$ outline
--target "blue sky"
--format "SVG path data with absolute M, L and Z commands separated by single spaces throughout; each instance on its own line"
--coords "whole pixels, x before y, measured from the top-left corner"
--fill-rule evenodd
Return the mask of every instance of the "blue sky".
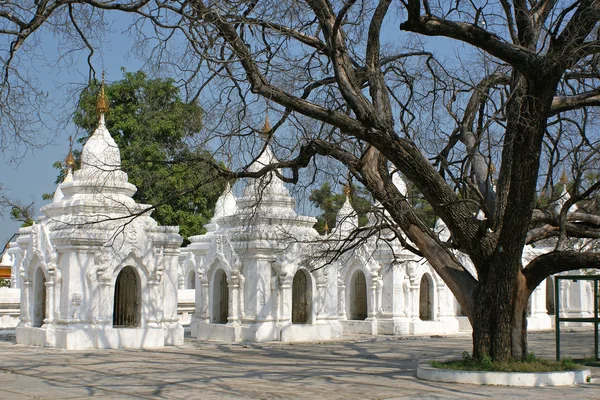
M 50 65 L 57 57 L 59 45 L 52 36 L 42 31 L 42 40 L 39 50 L 48 61 L 47 65 L 40 63 L 33 66 L 36 76 L 43 84 L 43 89 L 49 93 L 52 99 L 49 104 L 49 114 L 44 117 L 45 128 L 40 129 L 39 140 L 50 143 L 39 149 L 20 147 L 19 152 L 23 154 L 16 160 L 12 160 L 12 152 L 0 153 L 0 181 L 5 189 L 5 194 L 26 204 L 35 202 L 36 216 L 39 216 L 39 208 L 46 203 L 42 199 L 42 194 L 55 192 L 57 171 L 51 166 L 55 161 L 64 159 L 68 151 L 68 136 L 76 136 L 76 127 L 70 122 L 66 127 L 59 125 L 55 119 L 68 118 L 68 113 L 74 109 L 76 99 L 64 89 L 77 85 L 86 85 L 88 75 L 87 54 L 82 53 L 69 65 Z M 131 56 L 131 43 L 124 30 L 129 25 L 125 18 L 117 18 L 112 26 L 112 31 L 104 38 L 103 48 L 94 57 L 93 64 L 98 74 L 105 69 L 107 82 L 122 78 L 121 66 L 131 71 L 136 71 L 142 67 L 142 63 Z M 5 216 L 0 221 L 0 246 L 4 245 L 9 238 L 18 230 L 20 224 Z
M 45 203 L 42 199 L 42 194 L 55 192 L 57 171 L 51 166 L 55 161 L 64 159 L 68 151 L 68 136 L 78 136 L 74 124 L 60 125 L 54 120 L 70 120 L 69 115 L 74 109 L 77 96 L 73 96 L 73 87 L 83 87 L 87 82 L 88 76 L 87 53 L 79 52 L 69 65 L 54 65 L 58 54 L 62 54 L 64 50 L 48 31 L 41 31 L 41 42 L 38 49 L 47 62 L 29 66 L 43 85 L 43 89 L 52 96 L 47 116 L 43 117 L 46 127 L 39 130 L 39 136 L 44 141 L 49 140 L 49 144 L 40 149 L 20 148 L 24 155 L 16 161 L 12 161 L 13 154 L 0 153 L 0 181 L 5 189 L 5 194 L 26 204 L 35 202 L 36 216 L 39 216 L 39 208 Z M 104 69 L 108 83 L 122 78 L 121 67 L 125 68 L 129 71 L 136 71 L 142 68 L 142 61 L 135 59 L 132 51 L 133 41 L 128 36 L 126 30 L 130 25 L 130 17 L 117 13 L 110 16 L 112 23 L 109 33 L 101 38 L 102 47 L 98 48 L 92 62 L 98 74 Z M 453 58 L 457 46 L 437 38 L 427 41 L 426 47 Z M 4 244 L 18 229 L 20 224 L 11 220 L 6 216 L 0 222 L 0 244 Z M 393 43 L 398 39 L 397 21 L 390 24 L 393 29 L 393 36 L 384 38 Z

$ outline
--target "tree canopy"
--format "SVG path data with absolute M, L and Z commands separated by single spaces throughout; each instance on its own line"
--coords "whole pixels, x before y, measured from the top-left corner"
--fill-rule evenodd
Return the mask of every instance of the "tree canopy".
M 90 52 L 98 43 L 91 32 L 100 27 L 109 11 L 128 13 L 136 18 L 132 26 L 143 43 L 153 43 L 148 62 L 180 73 L 190 99 L 200 98 L 221 115 L 206 131 L 224 153 L 239 156 L 255 155 L 262 145 L 253 135 L 257 100 L 267 100 L 278 120 L 267 134 L 281 161 L 252 173 L 243 166 L 233 170 L 224 168 L 219 172 L 227 178 L 255 177 L 280 168 L 289 182 L 302 182 L 299 171 L 306 168 L 314 178 L 329 159 L 344 167 L 385 209 L 399 229 L 414 244 L 455 295 L 473 326 L 473 352 L 476 359 L 488 355 L 499 361 L 526 355 L 526 304 L 531 293 L 549 274 L 600 265 L 600 253 L 572 249 L 567 238 L 599 238 L 599 216 L 581 212 L 567 213 L 572 204 L 597 196 L 600 181 L 582 179 L 597 171 L 600 158 L 597 114 L 600 97 L 598 64 L 600 7 L 598 0 L 465 2 L 402 0 L 329 1 L 321 0 L 213 1 L 96 0 L 55 0 L 39 2 L 4 1 L 0 6 L 0 22 L 7 45 L 2 56 L 4 83 L 0 98 L 5 99 L 30 81 L 15 72 L 19 50 L 37 31 L 48 27 Z M 393 183 L 390 172 L 392 164 L 413 185 L 452 232 L 452 243 L 442 242 Z M 564 168 L 569 175 L 569 199 L 559 208 L 534 209 L 539 190 L 552 191 Z M 552 239 L 556 249 L 522 265 L 522 254 L 526 244 Z M 448 247 L 467 253 L 477 272 L 473 276 Z
M 105 92 L 109 100 L 109 110 L 106 117 L 106 125 L 121 151 L 122 169 L 128 173 L 129 181 L 138 187 L 133 199 L 139 202 L 156 206 L 152 216 L 162 225 L 178 225 L 185 244 L 189 236 L 203 233 L 205 224 L 211 219 L 216 201 L 224 189 L 224 179 L 218 179 L 214 166 L 214 161 L 209 152 L 201 147 L 192 147 L 190 139 L 202 129 L 203 110 L 197 102 L 185 103 L 181 100 L 179 89 L 172 79 L 149 79 L 142 70 L 134 73 L 123 71 L 123 78 L 105 86 Z M 83 145 L 98 126 L 96 103 L 100 82 L 94 82 L 80 97 L 78 108 L 74 116 L 74 123 L 86 133 L 78 141 Z M 62 182 L 64 173 L 62 161 L 55 164 L 61 170 L 56 183 Z M 75 158 L 79 161 L 80 151 L 74 151 Z
M 317 216 L 317 222 L 314 227 L 321 235 L 335 228 L 336 224 L 336 217 L 338 212 L 346 200 L 347 196 L 342 193 L 336 193 L 332 192 L 330 183 L 325 182 L 321 187 L 312 191 L 308 199 L 323 212 Z M 364 226 L 367 222 L 367 214 L 372 208 L 371 202 L 368 197 L 368 193 L 357 193 L 358 188 L 354 187 L 351 191 L 350 202 L 357 214 L 358 218 L 358 226 Z

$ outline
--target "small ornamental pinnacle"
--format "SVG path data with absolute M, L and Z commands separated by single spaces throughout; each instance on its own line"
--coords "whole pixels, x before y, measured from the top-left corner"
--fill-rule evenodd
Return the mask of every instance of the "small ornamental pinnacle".
M 324 227 L 324 232 L 326 236 L 329 232 L 329 229 L 328 224 L 326 219 Z
M 270 135 L 271 127 L 269 120 L 268 113 L 268 109 L 266 112 L 265 121 L 264 125 L 262 129 L 261 136 L 262 136 L 264 140 L 267 140 L 268 139 Z
M 560 183 L 565 186 L 568 185 L 569 181 L 569 179 L 564 169 L 562 175 L 560 179 Z
M 108 100 L 105 94 L 105 84 L 104 71 L 102 74 L 102 82 L 99 95 L 98 96 L 97 102 L 96 109 L 97 114 L 101 115 L 107 113 L 109 108 L 108 104 Z
M 66 158 L 65 159 L 65 165 L 67 169 L 67 171 L 73 171 L 75 168 L 75 160 L 72 151 L 72 145 L 73 143 L 71 135 L 69 138 L 70 146 L 68 154 Z
M 343 191 L 346 196 L 346 197 L 350 198 L 351 193 L 352 189 L 350 183 L 351 182 L 347 182 L 344 186 Z

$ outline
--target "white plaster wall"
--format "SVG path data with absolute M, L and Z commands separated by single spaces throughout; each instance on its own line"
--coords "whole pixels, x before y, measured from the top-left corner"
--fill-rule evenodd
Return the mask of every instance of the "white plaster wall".
M 21 296 L 20 289 L 16 288 L 0 288 L 0 329 L 15 328 L 19 322 L 20 308 L 20 300 Z

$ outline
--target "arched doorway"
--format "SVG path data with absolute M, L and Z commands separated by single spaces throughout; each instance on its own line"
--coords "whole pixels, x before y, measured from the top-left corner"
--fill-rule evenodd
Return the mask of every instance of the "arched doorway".
M 44 272 L 42 268 L 38 267 L 34 275 L 33 288 L 33 312 L 32 327 L 41 327 L 46 316 L 46 290 L 45 283 L 46 281 Z
M 555 295 L 553 278 L 552 277 L 548 277 L 547 279 L 546 277 L 546 306 L 547 312 L 550 316 L 555 314 Z
M 296 273 L 293 279 L 292 286 L 292 324 L 304 324 L 308 323 L 311 310 L 312 290 L 310 290 L 310 283 L 308 274 L 305 270 L 301 269 L 296 272 Z
M 218 269 L 215 273 L 213 280 L 213 304 L 212 321 L 213 323 L 224 324 L 228 322 L 229 302 L 229 291 L 226 273 L 223 269 Z
M 365 275 L 360 269 L 354 273 L 351 281 L 350 296 L 350 320 L 365 320 L 367 317 L 367 291 Z
M 195 289 L 195 286 L 196 274 L 194 270 L 191 270 L 188 272 L 187 279 L 185 286 L 186 289 Z
M 115 285 L 113 319 L 113 327 L 139 327 L 141 311 L 141 294 L 139 280 L 136 272 L 134 268 L 130 266 L 126 266 L 120 272 L 117 277 Z
M 431 280 L 427 274 L 424 274 L 421 279 L 420 285 L 419 302 L 419 316 L 421 320 L 433 320 L 433 286 Z

